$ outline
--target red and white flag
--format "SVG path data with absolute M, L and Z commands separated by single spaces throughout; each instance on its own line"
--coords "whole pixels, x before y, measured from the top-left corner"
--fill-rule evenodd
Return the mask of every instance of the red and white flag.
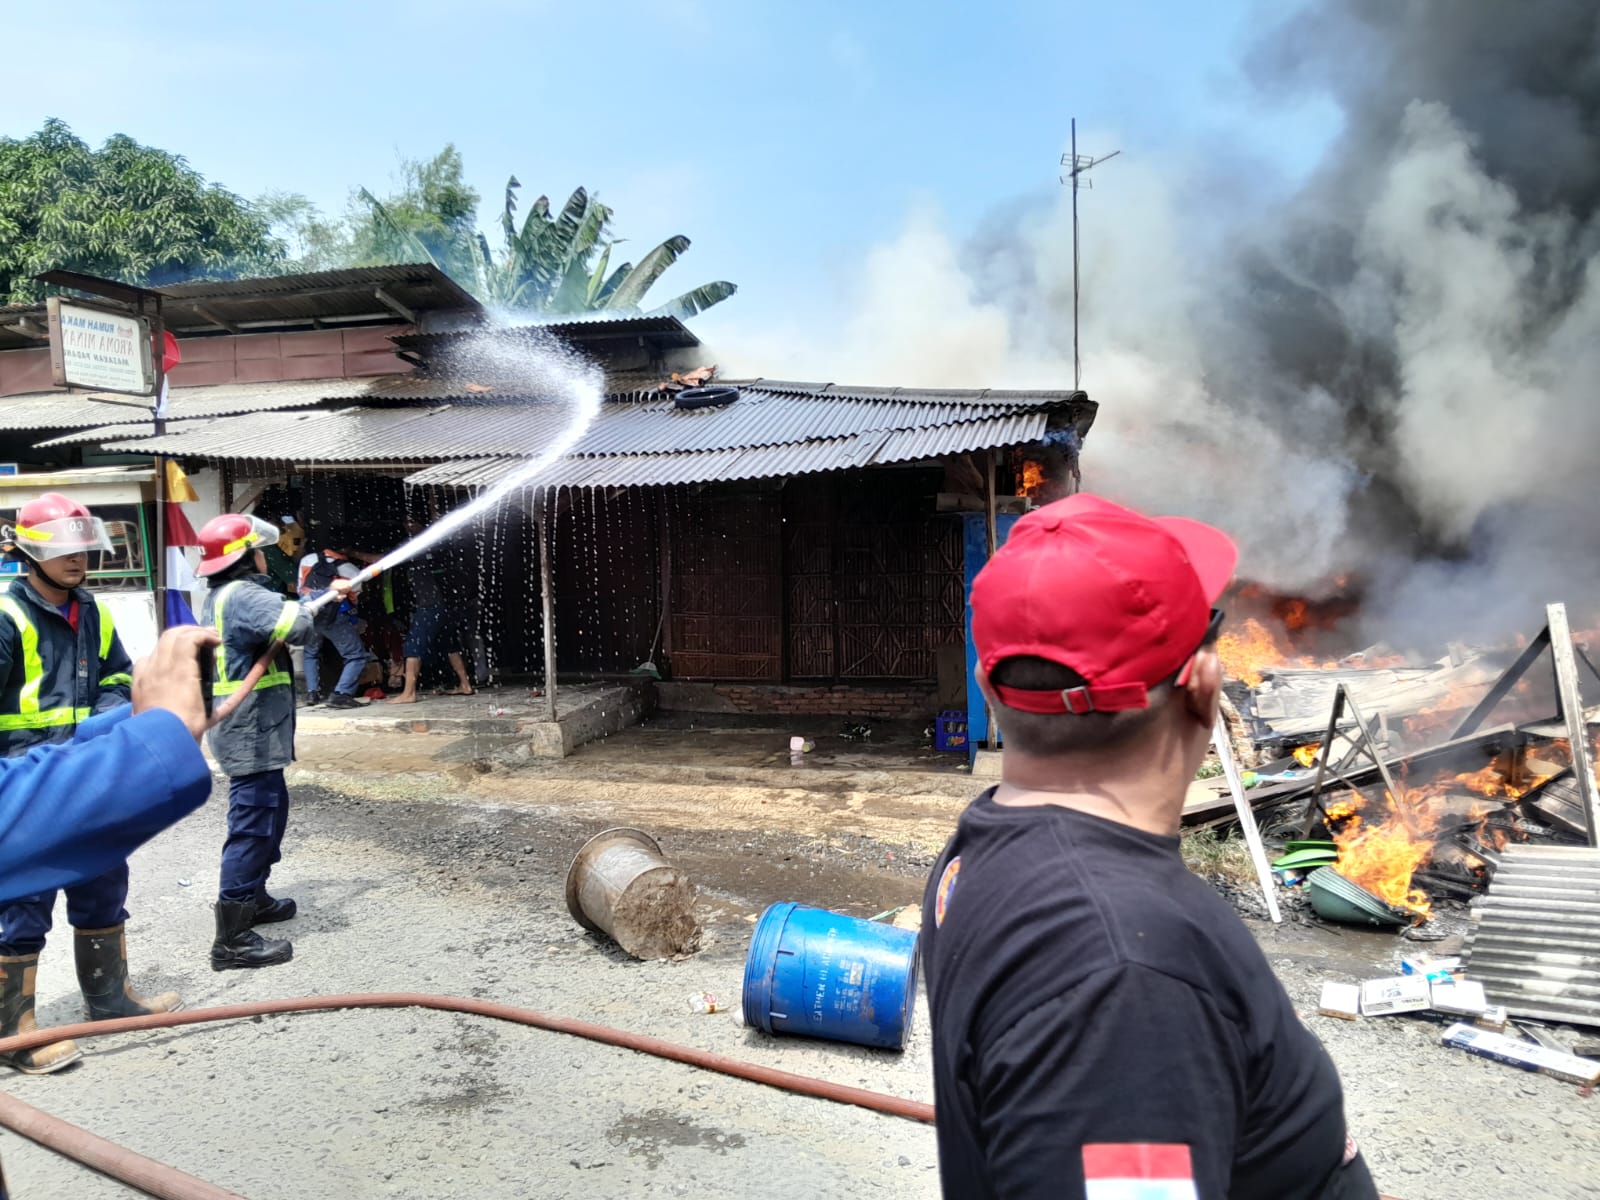
M 1199 1200 L 1194 1183 L 1190 1150 L 1186 1144 L 1101 1144 L 1085 1144 L 1082 1154 L 1086 1185 L 1085 1200 Z

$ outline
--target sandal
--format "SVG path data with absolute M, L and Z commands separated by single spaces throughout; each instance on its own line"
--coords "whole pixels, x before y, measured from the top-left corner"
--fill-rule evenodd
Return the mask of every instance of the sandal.
M 451 696 L 469 697 L 476 694 L 476 689 L 470 688 L 464 692 L 458 688 L 441 689 L 435 689 L 433 695 L 442 697 Z

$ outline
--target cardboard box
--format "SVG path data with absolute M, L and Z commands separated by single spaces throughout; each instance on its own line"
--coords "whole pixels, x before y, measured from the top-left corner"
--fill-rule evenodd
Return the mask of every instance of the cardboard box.
M 1359 985 L 1345 983 L 1325 982 L 1322 987 L 1318 1010 L 1320 1014 L 1348 1020 L 1357 1020 L 1361 1014 L 1361 990 Z
M 1416 957 L 1402 959 L 1401 966 L 1403 975 L 1419 975 L 1431 981 L 1449 981 L 1461 967 L 1461 960 L 1459 956 L 1436 957 L 1424 955 Z
M 1366 981 L 1360 986 L 1361 1011 L 1364 1016 L 1390 1015 L 1400 1013 L 1425 1010 L 1431 1006 L 1430 982 L 1422 976 L 1398 976 Z
M 1600 1062 L 1555 1051 L 1501 1034 L 1458 1023 L 1447 1028 L 1442 1036 L 1443 1044 L 1529 1071 L 1534 1071 L 1577 1084 L 1590 1085 L 1600 1082 Z
M 1475 1017 L 1473 1023 L 1476 1027 L 1496 1032 L 1504 1032 L 1510 1020 L 1508 1010 L 1503 1006 L 1490 1006 L 1482 1014 Z
M 1437 1011 L 1453 1015 L 1476 1018 L 1485 1013 L 1489 1007 L 1482 983 L 1466 981 L 1433 981 L 1431 985 L 1431 1007 Z

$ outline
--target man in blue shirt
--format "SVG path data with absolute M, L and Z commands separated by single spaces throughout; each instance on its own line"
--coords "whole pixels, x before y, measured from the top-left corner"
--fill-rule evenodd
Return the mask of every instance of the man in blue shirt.
M 184 626 L 165 633 L 152 656 L 133 671 L 132 702 L 77 724 L 70 742 L 40 744 L 15 757 L 0 760 L 0 903 L 98 878 L 150 838 L 198 808 L 209 796 L 212 776 L 197 743 L 207 723 L 201 696 L 198 654 L 214 652 L 217 634 L 197 626 Z M 34 1030 L 33 964 L 0 960 L 0 986 L 7 1034 Z M 11 1064 L 28 1070 L 27 1055 Z M 67 1062 L 79 1056 L 69 1042 Z M 56 1058 L 53 1070 L 67 1064 Z
M 58 493 L 47 493 L 23 505 L 3 540 L 10 554 L 28 569 L 0 598 L 0 755 L 14 756 L 40 744 L 70 740 L 81 722 L 129 702 L 131 665 L 109 614 L 85 587 L 91 553 L 111 549 L 105 525 L 82 504 Z M 169 1012 L 182 1006 L 173 991 L 146 1000 L 129 981 L 125 942 L 126 903 L 129 882 L 127 862 L 118 862 L 96 878 L 80 881 L 66 889 L 67 916 L 73 928 L 77 974 L 91 1020 Z M 10 982 L 0 996 L 0 1036 L 16 1032 L 15 1021 L 32 1008 L 33 973 L 52 925 L 57 890 L 49 889 L 0 905 L 0 960 Z M 77 1056 L 70 1044 L 62 1043 L 7 1058 L 8 1064 L 31 1074 L 57 1070 Z

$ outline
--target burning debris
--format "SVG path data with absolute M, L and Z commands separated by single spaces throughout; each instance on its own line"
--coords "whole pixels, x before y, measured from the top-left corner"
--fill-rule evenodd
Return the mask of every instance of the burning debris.
M 1250 618 L 1224 651 L 1242 677 L 1229 685 L 1229 696 L 1253 745 L 1269 760 L 1255 771 L 1250 807 L 1267 817 L 1268 832 L 1290 831 L 1287 852 L 1273 865 L 1282 883 L 1305 887 L 1313 911 L 1325 919 L 1403 928 L 1424 925 L 1445 905 L 1453 912 L 1486 891 L 1508 846 L 1593 843 L 1600 828 L 1600 804 L 1590 765 L 1600 749 L 1589 721 L 1600 723 L 1600 710 L 1584 710 L 1574 665 L 1581 660 L 1599 681 L 1600 674 L 1570 637 L 1561 605 L 1551 605 L 1546 629 L 1520 646 L 1501 651 L 1453 649 L 1451 656 L 1428 666 L 1406 664 L 1384 646 L 1319 667 L 1272 664 L 1253 655 L 1284 652 L 1261 618 Z M 1312 606 L 1274 597 L 1266 600 L 1274 623 L 1306 629 L 1319 619 Z M 1556 664 L 1555 687 L 1540 686 L 1527 669 L 1547 651 Z M 1228 819 L 1215 808 L 1197 804 L 1185 818 L 1192 824 L 1218 824 Z M 1513 719 L 1479 732 L 1491 713 Z M 1539 717 L 1555 705 L 1557 718 Z

